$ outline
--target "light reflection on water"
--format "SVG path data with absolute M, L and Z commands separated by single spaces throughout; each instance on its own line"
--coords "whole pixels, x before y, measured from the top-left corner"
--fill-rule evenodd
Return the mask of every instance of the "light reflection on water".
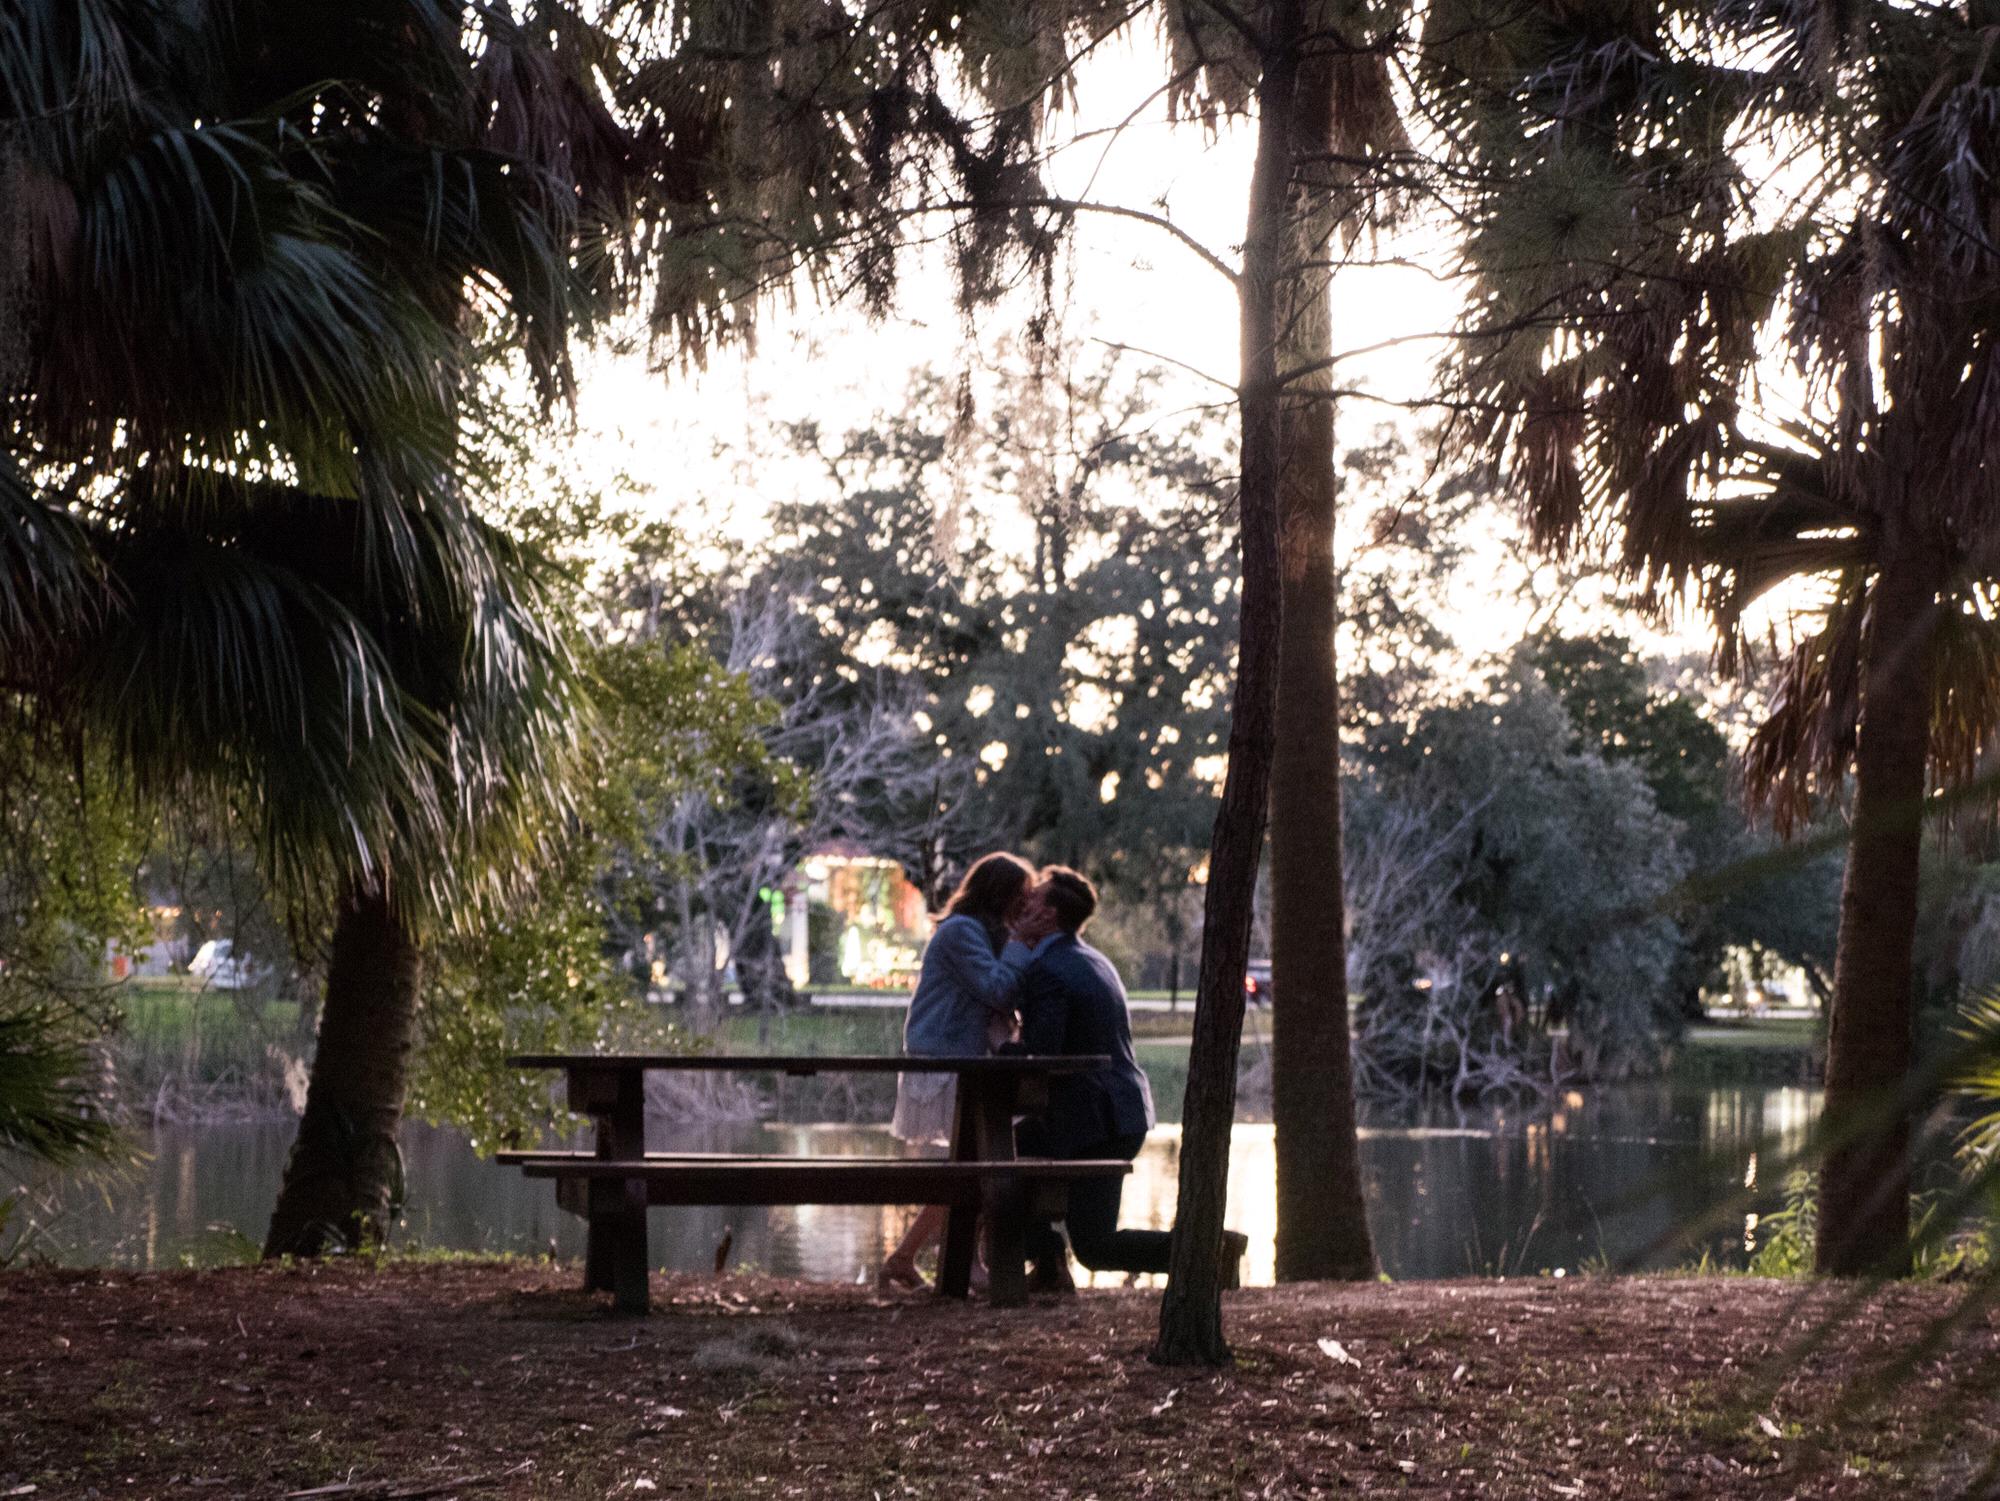
M 1800 1145 L 1818 1107 L 1818 1091 L 1796 1088 L 1692 1088 L 1650 1083 L 1609 1088 L 1564 1100 L 1554 1113 L 1425 1111 L 1393 1118 L 1374 1112 L 1361 1133 L 1371 1228 L 1385 1271 L 1399 1278 L 1530 1272 L 1641 1257 L 1651 1265 L 1689 1262 L 1703 1248 L 1741 1262 L 1746 1214 L 1775 1208 L 1782 1185 L 1774 1166 Z M 292 1136 L 290 1124 L 162 1129 L 148 1144 L 152 1159 L 129 1180 L 102 1193 L 71 1186 L 45 1246 L 65 1261 L 147 1267 L 222 1259 L 260 1237 Z M 582 1224 L 557 1210 L 551 1185 L 478 1159 L 453 1132 L 414 1126 L 404 1135 L 410 1193 L 401 1240 L 429 1247 L 581 1255 Z M 733 1264 L 826 1281 L 869 1275 L 901 1231 L 908 1210 L 859 1206 L 654 1210 L 650 1238 L 659 1266 L 706 1270 L 725 1228 L 734 1234 Z M 664 1149 L 879 1155 L 901 1150 L 880 1126 L 743 1125 L 659 1128 L 649 1145 Z M 1273 1133 L 1269 1124 L 1241 1123 L 1233 1134 L 1227 1222 L 1251 1238 L 1246 1281 L 1270 1282 L 1276 1213 Z M 1148 1140 L 1124 1192 L 1127 1224 L 1170 1224 L 1177 1188 L 1179 1127 L 1165 1126 Z M 1675 1229 L 1706 1220 L 1697 1245 L 1675 1239 Z

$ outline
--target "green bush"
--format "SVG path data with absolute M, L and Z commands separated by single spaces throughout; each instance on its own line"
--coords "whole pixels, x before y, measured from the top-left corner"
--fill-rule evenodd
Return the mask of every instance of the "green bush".
M 1752 1276 L 1792 1278 L 1807 1275 L 1812 1269 L 1817 1220 L 1816 1184 L 1810 1172 L 1796 1169 L 1787 1176 L 1784 1186 L 1784 1207 L 1762 1218 L 1757 1225 L 1758 1243 L 1747 1268 Z

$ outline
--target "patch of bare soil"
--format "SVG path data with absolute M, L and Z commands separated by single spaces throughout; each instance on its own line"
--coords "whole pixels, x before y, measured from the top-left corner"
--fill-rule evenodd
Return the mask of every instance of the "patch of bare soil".
M 1958 1289 L 1901 1286 L 1849 1303 L 1839 1290 L 1736 1279 L 1590 1279 L 1288 1287 L 1229 1294 L 1225 1311 L 1238 1362 L 1223 1372 L 1160 1369 L 1145 1359 L 1158 1308 L 1151 1292 L 1093 1293 L 1012 1312 L 753 1276 L 657 1278 L 653 1316 L 623 1320 L 580 1291 L 573 1265 L 394 1261 L 154 1274 L 29 1270 L 0 1274 L 0 1497 L 301 1497 L 325 1501 L 556 1497 L 1279 1497 L 1387 1493 L 1416 1497 L 1819 1497 L 2000 1495 L 1986 1464 L 2000 1442 L 2000 1325 Z M 1965 1317 L 1946 1345 L 1900 1375 L 1888 1363 L 1953 1310 Z

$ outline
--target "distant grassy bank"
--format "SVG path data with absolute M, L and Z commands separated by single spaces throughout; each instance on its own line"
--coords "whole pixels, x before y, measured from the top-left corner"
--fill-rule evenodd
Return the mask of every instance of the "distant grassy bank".
M 1691 1026 L 1686 1030 L 1670 1062 L 1670 1074 L 1675 1080 L 1695 1084 L 1818 1084 L 1823 1072 L 1824 1046 L 1821 1022 L 1816 1018 L 1764 1018 L 1744 1020 L 1717 1020 Z
M 311 1018 L 295 1000 L 281 999 L 262 989 L 218 990 L 187 976 L 135 977 L 119 986 L 120 1023 L 111 1039 L 110 1057 L 124 1107 L 134 1115 L 156 1122 L 263 1118 L 291 1114 L 293 1096 L 302 1089 L 305 1063 L 312 1049 Z
M 121 988 L 124 1022 L 114 1041 L 114 1060 L 122 1093 L 135 1114 L 154 1120 L 240 1119 L 260 1114 L 287 1115 L 313 1042 L 299 1004 L 255 991 L 217 991 L 181 977 L 135 979 Z M 1689 1028 L 1669 1059 L 1670 1078 L 1696 1085 L 1816 1084 L 1823 1052 L 1816 1019 L 1765 1019 L 1709 1021 Z M 709 1043 L 722 1052 L 807 1055 L 886 1054 L 899 1050 L 904 1013 L 900 1006 L 807 1006 L 763 1014 L 745 1007 L 728 1008 Z M 1144 1010 L 1132 1016 L 1137 1057 L 1148 1075 L 1163 1119 L 1175 1121 L 1185 1086 L 1192 1008 L 1176 1012 Z M 829 1081 L 790 1081 L 777 1105 L 790 1119 L 885 1120 L 893 1100 L 893 1079 L 852 1077 Z M 1238 1095 L 1247 1118 L 1268 1113 L 1268 1012 L 1252 1008 L 1246 1017 Z

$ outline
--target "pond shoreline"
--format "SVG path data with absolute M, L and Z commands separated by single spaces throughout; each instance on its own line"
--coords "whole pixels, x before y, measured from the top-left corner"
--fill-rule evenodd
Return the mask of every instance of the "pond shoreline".
M 1534 1109 L 1414 1107 L 1365 1111 L 1361 1140 L 1364 1195 L 1380 1261 L 1392 1276 L 1430 1278 L 1618 1265 L 1679 1266 L 1703 1259 L 1742 1265 L 1745 1216 L 1781 1209 L 1786 1144 L 1800 1145 L 1816 1110 L 1817 1094 L 1800 1088 L 1693 1088 L 1651 1083 L 1609 1086 Z M 174 1126 L 133 1135 L 148 1156 L 107 1194 L 56 1179 L 42 1203 L 25 1205 L 10 1228 L 35 1231 L 29 1251 L 65 1264 L 152 1268 L 229 1263 L 261 1240 L 295 1130 L 289 1120 L 264 1125 Z M 581 1222 L 557 1209 L 550 1187 L 481 1157 L 458 1131 L 410 1124 L 402 1137 L 409 1195 L 393 1243 L 448 1251 L 581 1254 Z M 809 1209 L 664 1208 L 652 1216 L 655 1266 L 675 1272 L 709 1267 L 725 1234 L 734 1242 L 733 1264 L 842 1282 L 870 1273 L 902 1233 L 906 1210 L 835 1206 Z M 905 1152 L 880 1122 L 680 1121 L 658 1117 L 648 1144 L 653 1150 L 875 1156 Z M 1250 1282 L 1269 1282 L 1275 1219 L 1275 1139 L 1271 1124 L 1239 1120 L 1231 1149 L 1228 1224 L 1251 1235 Z M 1179 1130 L 1169 1123 L 1150 1135 L 1125 1186 L 1123 1221 L 1139 1227 L 1171 1224 L 1178 1190 Z M 1681 1224 L 1706 1226 L 1698 1243 L 1675 1238 Z
M 1220 1371 L 1161 1369 L 1146 1360 L 1159 1300 L 1146 1292 L 1098 1292 L 1010 1311 L 760 1276 L 657 1277 L 653 1317 L 623 1320 L 578 1290 L 572 1263 L 395 1259 L 162 1274 L 38 1271 L 1 1272 L 0 1495 L 281 1496 L 333 1485 L 350 1501 L 464 1492 L 503 1501 L 619 1495 L 1081 1497 L 1329 1495 L 1800 1498 L 1960 1493 L 1992 1452 L 2000 1427 L 2000 1328 L 1987 1310 L 1900 1383 L 1876 1384 L 1889 1361 L 1968 1295 L 1962 1290 L 1898 1285 L 1847 1305 L 1836 1290 L 1742 1278 L 1519 1279 L 1380 1286 L 1304 1285 L 1227 1294 L 1224 1320 L 1237 1363 Z

